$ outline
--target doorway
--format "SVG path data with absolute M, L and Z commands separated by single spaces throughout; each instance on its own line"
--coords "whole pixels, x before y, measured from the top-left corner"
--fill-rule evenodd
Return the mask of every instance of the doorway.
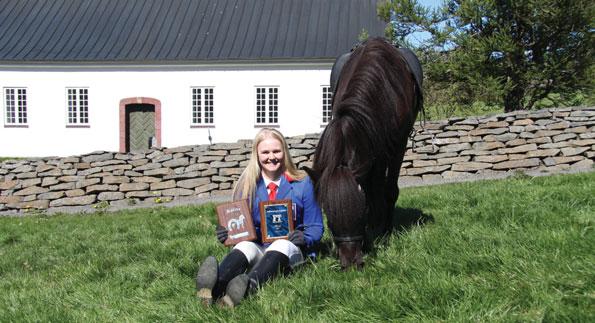
M 126 152 L 132 152 L 145 150 L 156 146 L 155 127 L 155 109 L 154 105 L 148 104 L 130 104 L 126 106 Z
M 151 148 L 159 148 L 161 145 L 161 105 L 159 100 L 139 97 L 135 98 L 124 99 L 120 101 L 120 152 L 133 152 L 145 150 Z

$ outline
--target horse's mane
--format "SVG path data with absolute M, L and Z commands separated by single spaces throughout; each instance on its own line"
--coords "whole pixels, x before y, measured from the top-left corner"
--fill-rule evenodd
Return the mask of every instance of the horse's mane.
M 415 113 L 406 107 L 416 104 L 410 87 L 415 87 L 415 82 L 402 55 L 391 45 L 382 39 L 372 38 L 354 50 L 350 58 L 343 67 L 333 99 L 332 118 L 322 134 L 315 153 L 313 168 L 321 173 L 316 188 L 317 197 L 324 209 L 339 210 L 344 203 L 358 199 L 357 181 L 361 181 L 374 167 L 385 167 L 401 147 L 399 137 L 401 131 L 400 124 L 413 124 Z

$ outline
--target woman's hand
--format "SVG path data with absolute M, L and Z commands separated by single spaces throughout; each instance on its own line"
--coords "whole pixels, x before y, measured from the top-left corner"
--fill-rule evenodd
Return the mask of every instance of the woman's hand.
M 288 237 L 288 240 L 298 247 L 300 247 L 300 248 L 305 246 L 305 243 L 304 232 L 300 230 L 295 230 L 290 233 Z
M 220 225 L 218 225 L 216 229 L 216 233 L 217 237 L 218 241 L 223 244 L 228 238 L 228 230 L 224 227 Z

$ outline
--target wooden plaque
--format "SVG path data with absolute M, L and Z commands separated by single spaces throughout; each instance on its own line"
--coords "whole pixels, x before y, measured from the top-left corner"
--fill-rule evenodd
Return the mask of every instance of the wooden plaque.
M 292 207 L 293 204 L 291 200 L 274 200 L 272 201 L 268 201 L 260 202 L 261 225 L 262 241 L 265 242 L 271 242 L 278 239 L 286 239 L 290 232 L 294 230 L 293 214 Z
M 234 245 L 242 241 L 248 240 L 249 241 L 256 239 L 256 232 L 253 223 L 251 214 L 248 205 L 248 200 L 247 199 L 221 204 L 216 207 L 217 211 L 218 219 L 220 225 L 228 229 L 228 238 L 224 243 L 224 245 L 229 246 Z

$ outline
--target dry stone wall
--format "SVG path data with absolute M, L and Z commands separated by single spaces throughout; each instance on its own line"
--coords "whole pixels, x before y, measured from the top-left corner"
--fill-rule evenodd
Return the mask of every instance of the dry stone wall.
M 416 183 L 441 179 L 462 179 L 480 175 L 506 175 L 519 171 L 556 172 L 575 169 L 592 169 L 595 152 L 595 107 L 544 110 L 538 111 L 521 111 L 484 117 L 456 118 L 423 124 L 416 123 L 414 141 L 409 143 L 400 174 L 400 180 Z
M 235 143 L 226 143 L 168 148 L 125 154 L 101 151 L 79 156 L 60 158 L 53 157 L 23 160 L 8 160 L 0 163 L 0 214 L 22 214 L 32 210 L 47 210 L 58 211 L 77 207 L 90 211 L 112 207 L 151 206 L 174 201 L 191 201 L 203 198 L 229 198 L 232 187 L 250 158 L 251 140 L 242 140 Z M 409 143 L 401 170 L 400 182 L 422 185 L 433 181 L 462 179 L 496 174 L 505 175 L 520 171 L 556 172 L 571 169 L 592 170 L 595 157 L 595 107 L 584 107 L 530 111 L 521 111 L 484 117 L 454 118 L 440 121 L 416 123 L 413 139 Z M 297 166 L 309 166 L 320 134 L 311 134 L 287 138 L 291 153 Z

